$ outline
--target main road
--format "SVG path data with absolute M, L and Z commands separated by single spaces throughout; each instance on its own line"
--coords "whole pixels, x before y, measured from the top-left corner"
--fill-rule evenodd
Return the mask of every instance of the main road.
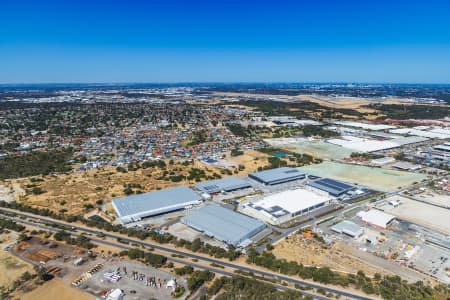
M 149 242 L 131 238 L 109 232 L 105 232 L 90 228 L 47 218 L 29 213 L 26 213 L 10 209 L 0 208 L 0 212 L 8 214 L 14 214 L 19 217 L 9 217 L 19 223 L 54 231 L 58 230 L 38 223 L 42 223 L 57 225 L 83 233 L 93 234 L 96 235 L 101 234 L 108 238 L 115 239 L 119 239 L 124 242 L 135 244 L 164 252 L 205 262 L 221 265 L 236 271 L 246 272 L 265 277 L 283 281 L 290 283 L 317 289 L 321 289 L 347 298 L 361 300 L 369 300 L 374 299 L 362 295 L 353 293 L 340 289 L 319 284 L 309 281 L 303 280 L 273 272 L 261 270 L 257 268 L 253 268 L 246 266 L 189 252 L 176 249 L 166 245 Z M 106 244 L 111 246 L 118 247 L 117 243 L 111 242 L 96 238 L 90 237 L 93 242 Z M 205 269 L 206 267 L 199 264 L 195 264 L 196 267 Z M 125 249 L 130 249 L 133 247 L 126 245 L 121 246 Z M 207 267 L 207 269 L 220 273 L 219 270 Z M 236 274 L 230 272 L 225 276 L 232 276 Z M 169 260 L 176 261 L 172 256 Z M 20 218 L 28 218 L 28 221 Z M 226 271 L 221 270 L 222 274 Z M 179 263 L 185 264 L 185 261 Z M 310 295 L 316 297 L 317 295 Z

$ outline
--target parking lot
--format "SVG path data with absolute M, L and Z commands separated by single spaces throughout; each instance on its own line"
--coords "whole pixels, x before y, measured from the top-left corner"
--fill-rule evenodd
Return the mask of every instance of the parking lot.
M 105 290 L 109 290 L 118 288 L 124 291 L 125 295 L 124 300 L 139 299 L 149 299 L 153 298 L 160 299 L 169 299 L 172 289 L 165 286 L 170 279 L 175 279 L 178 284 L 185 286 L 184 280 L 175 277 L 170 274 L 154 268 L 149 267 L 141 263 L 130 261 L 115 259 L 107 264 L 99 271 L 81 285 L 80 288 L 97 295 L 102 293 Z M 183 297 L 178 299 L 185 299 Z

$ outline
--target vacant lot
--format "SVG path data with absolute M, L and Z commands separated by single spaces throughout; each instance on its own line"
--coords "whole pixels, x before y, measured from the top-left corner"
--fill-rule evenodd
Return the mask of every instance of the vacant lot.
M 68 174 L 62 174 L 55 176 L 45 176 L 42 181 L 33 182 L 29 179 L 19 179 L 14 181 L 15 184 L 19 184 L 28 191 L 26 196 L 21 196 L 21 201 L 31 205 L 43 208 L 48 208 L 55 212 L 62 212 L 75 215 L 82 214 L 86 212 L 85 206 L 97 206 L 96 202 L 100 200 L 104 203 L 109 202 L 112 198 L 124 195 L 126 185 L 133 185 L 132 192 L 147 192 L 174 186 L 185 185 L 194 185 L 197 181 L 184 179 L 174 181 L 169 178 L 172 176 L 189 176 L 189 171 L 195 168 L 205 172 L 205 176 L 212 176 L 216 174 L 223 177 L 228 176 L 223 170 L 199 161 L 194 161 L 194 165 L 190 164 L 186 166 L 180 163 L 168 164 L 165 169 L 157 167 L 143 168 L 133 171 L 119 172 L 114 168 L 96 169 L 84 172 L 79 172 Z M 245 163 L 247 169 L 253 170 L 255 167 L 250 163 Z M 39 188 L 39 193 L 32 193 L 35 188 Z M 239 173 L 243 174 L 248 170 L 244 170 Z M 244 160 L 247 156 L 238 159 Z M 200 180 L 207 180 L 203 178 Z
M 40 299 L 51 300 L 94 300 L 95 297 L 87 293 L 82 292 L 81 290 L 77 289 L 65 284 L 59 279 L 54 279 L 49 281 L 30 292 L 20 295 L 20 299 L 25 300 L 36 300 Z
M 1 234 L 0 237 L 0 273 L 0 286 L 8 286 L 15 280 L 20 277 L 23 273 L 27 271 L 31 273 L 33 272 L 32 266 L 18 259 L 9 253 L 3 250 L 6 246 L 12 243 L 16 240 L 16 234 L 11 233 L 9 234 Z
M 382 269 L 367 265 L 365 262 L 349 254 L 351 252 L 348 246 L 343 243 L 338 242 L 327 248 L 323 247 L 319 242 L 311 238 L 305 238 L 301 235 L 294 235 L 288 239 L 284 240 L 276 245 L 273 252 L 277 257 L 295 261 L 308 266 L 330 267 L 330 268 L 340 272 L 351 273 L 355 273 L 359 270 L 363 270 L 366 274 L 371 275 L 375 274 L 376 272 L 385 273 Z
M 262 153 L 255 150 L 245 150 L 243 155 L 232 157 L 231 155 L 227 155 L 226 159 L 235 164 L 236 165 L 243 165 L 245 168 L 242 173 L 243 174 L 251 173 L 256 171 L 259 167 L 263 167 L 268 165 L 268 163 L 267 159 L 268 155 Z
M 386 201 L 395 200 L 399 200 L 401 205 L 394 207 L 388 204 L 384 204 L 383 206 L 379 207 L 389 213 L 396 216 L 401 219 L 434 229 L 446 234 L 450 234 L 450 210 L 433 205 L 417 201 L 405 197 L 393 196 L 386 199 Z
M 405 187 L 415 182 L 419 182 L 427 178 L 426 175 L 409 172 L 390 170 L 379 168 L 354 165 L 345 164 L 326 161 L 320 164 L 317 164 L 301 167 L 301 170 L 309 174 L 324 177 L 328 177 L 369 187 L 375 190 L 384 191 L 394 191 L 401 187 Z

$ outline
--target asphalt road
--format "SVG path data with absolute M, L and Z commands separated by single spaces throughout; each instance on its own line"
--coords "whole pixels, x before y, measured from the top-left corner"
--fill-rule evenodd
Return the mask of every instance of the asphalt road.
M 30 214 L 2 208 L 0 208 L 0 212 L 9 213 L 13 213 L 19 216 L 40 222 L 44 222 L 66 227 L 71 227 L 75 230 L 96 235 L 100 233 L 104 234 L 105 237 L 116 239 L 118 238 L 125 242 L 137 244 L 173 254 L 210 263 L 213 263 L 225 266 L 235 270 L 252 273 L 256 275 L 263 276 L 267 278 L 271 278 L 302 286 L 306 286 L 312 288 L 321 289 L 347 298 L 361 300 L 373 300 L 371 298 L 352 293 L 342 290 L 291 277 L 257 269 L 251 268 L 233 263 L 209 257 L 207 257 L 179 250 L 159 244 L 151 243 L 137 239 L 131 239 L 122 236 L 84 227 L 77 226 L 76 224 L 66 224 L 66 223 Z M 49 230 L 55 231 L 55 228 L 46 226 L 29 221 L 23 220 L 19 218 L 13 218 L 17 222 Z M 91 237 L 89 238 L 95 242 L 107 244 L 117 247 L 118 245 L 114 243 Z M 131 246 L 123 245 L 124 249 L 131 249 Z M 217 270 L 208 267 L 208 269 L 215 272 Z M 232 273 L 225 276 L 232 276 L 237 274 Z M 170 257 L 170 260 L 175 261 L 172 257 Z M 200 264 L 195 266 L 200 268 Z M 201 267 L 205 270 L 205 266 Z M 324 299 L 329 299 L 325 297 Z

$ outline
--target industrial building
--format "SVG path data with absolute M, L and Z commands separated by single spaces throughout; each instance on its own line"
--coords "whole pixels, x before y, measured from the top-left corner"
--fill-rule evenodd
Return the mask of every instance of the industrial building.
M 331 227 L 331 230 L 338 233 L 343 233 L 354 238 L 359 237 L 364 233 L 364 232 L 363 228 L 362 228 L 352 221 L 344 220 Z
M 325 193 L 302 188 L 302 189 L 289 190 L 267 196 L 258 201 L 245 203 L 241 207 L 241 211 L 246 214 L 272 224 L 277 225 L 284 223 L 295 217 L 300 216 L 324 206 L 330 202 L 330 197 Z
M 450 143 L 446 143 L 441 145 L 436 145 L 434 148 L 434 149 L 439 151 L 450 152 Z
M 392 167 L 398 169 L 406 171 L 414 171 L 420 169 L 421 167 L 420 165 L 416 165 L 409 162 L 404 161 L 400 161 L 392 165 Z
M 250 178 L 267 185 L 274 185 L 292 181 L 302 179 L 307 175 L 296 168 L 286 167 L 280 167 L 282 168 L 271 169 L 253 173 L 249 174 L 249 178 Z
M 371 163 L 378 166 L 382 166 L 387 164 L 394 163 L 396 161 L 395 158 L 391 157 L 383 157 L 381 158 L 373 159 L 372 158 Z
M 182 186 L 178 187 L 172 188 L 157 191 L 124 197 L 119 198 L 112 200 L 112 205 L 116 211 L 122 223 L 128 223 L 141 220 L 142 218 L 161 214 L 183 209 L 190 206 L 200 204 L 202 201 L 202 197 L 194 191 L 187 187 Z
M 375 227 L 381 228 L 382 229 L 386 229 L 387 227 L 395 218 L 393 215 L 387 214 L 379 210 L 375 209 L 372 209 L 368 211 L 361 211 L 357 213 L 357 216 L 361 218 L 363 222 L 364 222 Z
M 356 188 L 352 185 L 338 181 L 333 179 L 326 178 L 322 178 L 308 183 L 307 185 L 320 190 L 326 192 L 330 195 L 336 197 L 338 197 Z
M 252 185 L 246 180 L 236 177 L 229 177 L 210 181 L 203 182 L 196 185 L 195 188 L 205 193 L 210 194 L 214 194 L 222 192 L 222 191 L 229 192 L 242 189 L 250 188 Z
M 246 246 L 252 244 L 251 237 L 263 230 L 267 226 L 263 222 L 241 214 L 215 204 L 211 204 L 203 207 L 197 210 L 192 211 L 189 215 L 181 219 L 182 223 L 204 233 L 206 235 L 236 247 Z

